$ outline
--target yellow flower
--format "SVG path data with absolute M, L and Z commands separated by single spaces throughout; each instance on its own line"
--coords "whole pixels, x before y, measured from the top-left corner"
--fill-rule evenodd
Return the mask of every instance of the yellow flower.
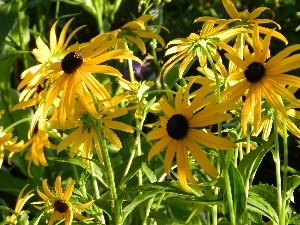
M 252 135 L 255 136 L 259 135 L 261 132 L 261 136 L 263 140 L 268 140 L 269 137 L 271 133 L 273 127 L 275 116 L 277 116 L 277 128 L 278 132 L 282 137 L 283 135 L 283 122 L 284 118 L 286 121 L 286 129 L 294 135 L 299 138 L 300 136 L 300 130 L 297 126 L 293 121 L 295 121 L 295 119 L 300 119 L 300 112 L 296 111 L 295 108 L 298 108 L 299 102 L 298 105 L 291 104 L 287 106 L 285 106 L 287 114 L 288 114 L 288 118 L 283 117 L 281 114 L 274 114 L 273 109 L 269 110 L 271 111 L 266 113 L 268 114 L 262 116 L 261 120 L 261 124 L 260 127 L 257 132 L 253 132 Z
M 30 212 L 26 210 L 22 210 L 27 201 L 33 196 L 34 196 L 33 190 L 30 191 L 23 196 L 23 194 L 25 190 L 29 184 L 28 184 L 24 186 L 24 187 L 21 191 L 18 196 L 16 205 L 14 210 L 16 214 L 15 214 L 12 215 L 7 218 L 9 222 L 13 223 L 17 218 L 17 214 L 25 213 L 27 214 Z
M 69 20 L 63 28 L 60 35 L 59 39 L 57 41 L 56 33 L 55 29 L 58 22 L 57 20 L 51 28 L 50 33 L 50 46 L 48 47 L 44 42 L 40 36 L 36 40 L 37 49 L 36 47 L 32 52 L 32 53 L 40 64 L 32 67 L 24 71 L 21 75 L 21 79 L 23 79 L 19 85 L 18 90 L 24 89 L 19 97 L 20 101 L 25 101 L 31 98 L 41 87 L 44 88 L 44 81 L 48 78 L 49 74 L 49 66 L 53 63 L 59 61 L 62 53 L 64 52 L 68 45 L 71 39 L 76 33 L 79 30 L 84 26 L 79 27 L 70 34 L 66 41 L 66 33 L 68 28 L 70 24 L 74 18 Z
M 134 20 L 122 25 L 116 22 L 111 25 L 111 32 L 108 33 L 111 37 L 116 38 L 123 38 L 131 43 L 132 43 L 136 44 L 143 54 L 146 54 L 146 49 L 144 41 L 140 38 L 146 38 L 153 39 L 157 40 L 163 47 L 165 45 L 164 41 L 161 36 L 153 32 L 154 28 L 160 28 L 164 29 L 168 31 L 165 27 L 158 25 L 147 25 L 146 23 L 152 19 L 154 17 L 149 14 L 145 14 Z
M 28 146 L 30 146 L 25 156 L 25 160 L 29 161 L 28 169 L 28 173 L 30 177 L 33 177 L 30 171 L 30 169 L 32 162 L 36 165 L 38 166 L 40 165 L 45 166 L 43 167 L 48 166 L 44 151 L 45 146 L 46 147 L 50 149 L 56 149 L 56 145 L 55 145 L 49 141 L 49 137 L 45 130 L 40 128 L 24 146 L 24 148 Z
M 173 159 L 176 154 L 178 176 L 181 186 L 188 191 L 189 189 L 187 182 L 188 180 L 196 188 L 197 184 L 193 177 L 188 160 L 189 152 L 202 169 L 214 178 L 219 174 L 198 143 L 212 149 L 226 150 L 234 148 L 236 145 L 225 139 L 215 136 L 204 128 L 205 127 L 225 121 L 231 118 L 230 114 L 224 112 L 230 108 L 235 107 L 233 104 L 223 105 L 210 104 L 212 97 L 216 97 L 212 94 L 215 89 L 215 85 L 208 85 L 200 88 L 189 105 L 189 90 L 193 82 L 190 81 L 183 95 L 183 88 L 179 89 L 176 95 L 173 103 L 169 103 L 165 97 L 160 99 L 159 103 L 164 115 L 160 117 L 161 127 L 155 129 L 149 132 L 146 137 L 147 141 L 159 139 L 152 147 L 148 155 L 148 160 L 166 148 L 164 167 L 167 174 L 170 176 L 170 170 Z M 172 106 L 174 103 L 174 109 Z
M 255 23 L 260 24 L 272 23 L 276 24 L 279 29 L 280 29 L 280 25 L 273 21 L 269 19 L 260 19 L 256 18 L 259 17 L 262 12 L 268 9 L 267 7 L 260 7 L 256 8 L 253 12 L 249 13 L 247 9 L 242 12 L 238 12 L 235 7 L 231 0 L 222 0 L 223 5 L 226 11 L 230 17 L 232 19 L 226 20 L 228 19 L 221 19 L 213 17 L 206 16 L 197 18 L 194 22 L 199 22 L 211 20 L 215 21 L 215 23 L 220 24 L 224 24 L 226 23 L 231 26 L 232 27 L 236 26 L 240 27 L 244 27 L 248 29 L 252 29 Z M 286 39 L 283 35 L 276 31 L 274 31 L 271 35 L 287 43 Z M 266 27 L 258 26 L 259 32 L 266 34 L 268 33 L 272 30 Z M 245 34 L 245 39 L 250 43 L 251 43 L 251 39 L 248 34 Z M 228 21 L 233 23 L 229 24 L 228 24 Z
M 81 110 L 82 114 L 77 116 L 79 117 L 73 127 L 77 128 L 71 133 L 58 145 L 57 150 L 59 152 L 71 145 L 70 152 L 70 156 L 72 157 L 76 154 L 80 153 L 83 158 L 91 158 L 94 149 L 96 149 L 99 158 L 102 162 L 102 157 L 100 145 L 98 136 L 93 127 L 97 123 L 97 119 L 93 117 L 89 114 L 83 110 Z M 113 107 L 107 107 L 103 104 L 99 109 L 99 113 L 100 119 L 103 124 L 104 135 L 113 146 L 114 146 L 116 150 L 119 150 L 123 147 L 118 137 L 111 129 L 120 130 L 126 132 L 133 133 L 133 129 L 128 125 L 124 123 L 117 121 L 113 121 L 113 119 L 124 115 L 127 113 L 127 109 L 123 108 L 112 108 L 117 106 L 124 98 L 124 94 L 114 96 L 111 101 Z M 55 126 L 55 118 L 53 118 L 52 124 Z M 77 106 L 76 109 L 80 108 L 80 106 Z
M 49 68 L 54 72 L 51 72 L 51 76 L 47 83 L 47 93 L 45 97 L 44 113 L 46 113 L 50 106 L 56 101 L 59 102 L 54 106 L 57 108 L 59 121 L 63 127 L 63 125 L 67 119 L 72 121 L 73 120 L 72 116 L 76 100 L 80 101 L 86 110 L 95 117 L 98 117 L 98 112 L 94 105 L 95 99 L 101 102 L 108 106 L 111 106 L 109 93 L 105 88 L 91 73 L 98 73 L 121 77 L 122 75 L 118 70 L 110 66 L 104 65 L 97 65 L 112 59 L 131 59 L 142 63 L 137 57 L 133 56 L 131 51 L 122 49 L 119 49 L 108 51 L 110 47 L 123 40 L 118 39 L 109 41 L 106 35 L 100 35 L 90 43 L 82 46 L 76 44 L 67 49 L 69 51 L 64 52 L 64 56 L 61 62 L 53 63 Z
M 48 225 L 52 225 L 56 220 L 60 220 L 65 219 L 65 225 L 72 225 L 73 217 L 79 220 L 90 220 L 93 218 L 88 218 L 80 214 L 77 210 L 85 209 L 89 207 L 93 204 L 94 200 L 83 204 L 73 204 L 70 200 L 75 183 L 75 181 L 72 181 L 65 190 L 65 192 L 62 191 L 61 182 L 61 176 L 57 176 L 55 183 L 55 195 L 51 192 L 47 184 L 47 180 L 45 178 L 43 181 L 43 189 L 45 193 L 41 192 L 37 187 L 37 192 L 39 196 L 43 199 L 43 201 L 35 202 L 31 204 L 36 204 L 51 203 L 47 206 L 46 210 L 54 209 L 54 211 L 48 224 Z M 41 209 L 43 208 L 36 206 L 36 208 Z
M 4 127 L 0 126 L 0 169 L 2 165 L 4 157 L 4 150 L 7 150 L 13 153 L 22 151 L 24 146 L 24 141 L 22 140 L 19 142 L 17 142 L 17 137 L 14 137 L 13 139 L 13 133 L 12 135 L 13 128 L 11 128 L 8 130 L 2 128 Z M 4 112 L 5 111 L 0 111 L 0 118 Z M 9 164 L 10 162 L 11 156 L 9 156 L 8 161 L 9 159 Z
M 257 132 L 261 123 L 261 114 L 262 95 L 268 103 L 284 117 L 289 118 L 281 98 L 290 103 L 298 104 L 297 100 L 292 93 L 287 90 L 284 86 L 289 85 L 300 88 L 300 78 L 292 75 L 286 74 L 289 71 L 300 67 L 299 61 L 300 59 L 300 54 L 290 55 L 293 52 L 300 49 L 300 45 L 294 45 L 286 48 L 271 58 L 267 62 L 267 57 L 269 50 L 270 41 L 273 30 L 264 37 L 262 49 L 259 43 L 259 34 L 258 25 L 254 25 L 253 42 L 254 51 L 252 55 L 246 45 L 244 49 L 244 61 L 234 54 L 226 54 L 226 57 L 240 68 L 229 75 L 228 80 L 240 81 L 239 82 L 225 90 L 222 95 L 226 101 L 236 101 L 245 94 L 246 98 L 243 108 L 241 119 L 241 125 L 244 133 L 247 134 L 247 124 L 250 118 L 252 118 L 254 128 L 254 132 Z
M 215 22 L 211 21 L 208 21 L 203 24 L 202 29 L 199 34 L 195 33 L 191 33 L 189 37 L 185 38 L 180 38 L 173 40 L 166 45 L 168 49 L 165 54 L 165 56 L 174 55 L 169 58 L 162 68 L 162 74 L 164 75 L 177 63 L 181 61 L 182 62 L 179 68 L 179 77 L 182 77 L 185 70 L 195 57 L 198 57 L 199 63 L 201 67 L 207 66 L 207 54 L 210 54 L 217 63 L 219 61 L 220 57 L 216 49 L 218 47 L 232 53 L 233 50 L 230 46 L 226 44 L 231 38 L 237 34 L 242 32 L 246 32 L 246 30 L 242 28 L 236 28 L 224 30 L 226 24 L 215 26 Z M 170 48 L 168 47 L 174 45 Z

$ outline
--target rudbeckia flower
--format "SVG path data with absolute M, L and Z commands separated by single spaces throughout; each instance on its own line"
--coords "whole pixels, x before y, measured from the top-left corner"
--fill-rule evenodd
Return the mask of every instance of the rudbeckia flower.
M 51 76 L 47 83 L 47 93 L 45 99 L 44 114 L 54 102 L 54 101 L 59 99 L 58 103 L 55 107 L 57 108 L 59 121 L 62 126 L 67 120 L 73 120 L 72 115 L 76 100 L 80 101 L 87 111 L 95 117 L 98 117 L 98 112 L 94 104 L 95 99 L 100 102 L 104 102 L 107 106 L 111 105 L 108 99 L 110 99 L 110 95 L 103 85 L 91 74 L 96 73 L 120 77 L 123 75 L 116 69 L 107 65 L 98 65 L 112 59 L 131 59 L 143 63 L 137 57 L 133 56 L 131 51 L 123 49 L 109 50 L 109 48 L 124 40 L 117 39 L 109 41 L 106 35 L 100 35 L 90 43 L 88 43 L 82 47 L 78 44 L 71 46 L 64 54 L 61 62 L 53 63 L 50 67 L 51 71 Z
M 37 48 L 33 49 L 32 53 L 40 64 L 32 67 L 24 71 L 21 75 L 21 79 L 23 79 L 18 86 L 18 90 L 25 89 L 21 92 L 19 100 L 22 101 L 26 101 L 29 99 L 38 91 L 39 87 L 44 87 L 44 81 L 48 78 L 50 70 L 49 71 L 49 66 L 53 63 L 60 61 L 61 54 L 65 51 L 71 39 L 76 33 L 79 30 L 85 26 L 81 26 L 77 28 L 69 35 L 66 40 L 66 34 L 70 24 L 74 18 L 68 21 L 63 28 L 60 35 L 58 41 L 56 34 L 56 28 L 58 21 L 55 22 L 51 28 L 50 33 L 50 46 L 47 46 L 40 36 L 36 40 L 36 44 Z
M 147 25 L 147 21 L 148 22 L 153 19 L 153 16 L 149 14 L 145 14 L 136 19 L 125 24 L 121 24 L 116 22 L 111 25 L 111 32 L 107 33 L 109 35 L 114 38 L 123 38 L 127 41 L 131 43 L 136 44 L 143 54 L 146 54 L 146 47 L 144 41 L 140 38 L 146 38 L 153 39 L 157 40 L 163 47 L 165 44 L 163 38 L 159 35 L 152 31 L 156 28 L 160 28 L 164 29 L 168 31 L 164 26 L 156 25 Z M 121 47 L 122 45 L 118 46 Z
M 29 184 L 28 184 L 24 186 L 24 187 L 21 191 L 18 196 L 16 205 L 14 210 L 16 214 L 12 215 L 8 217 L 7 216 L 7 221 L 11 223 L 17 222 L 16 221 L 17 217 L 16 213 L 17 214 L 21 214 L 24 213 L 28 214 L 30 212 L 26 210 L 23 210 L 23 208 L 27 201 L 33 196 L 34 196 L 33 190 L 30 191 L 23 196 L 25 190 Z
M 94 200 L 83 204 L 73 204 L 70 200 L 75 183 L 75 181 L 72 181 L 65 190 L 65 192 L 62 191 L 61 182 L 61 176 L 57 176 L 55 183 L 55 195 L 51 192 L 47 184 L 47 180 L 45 178 L 43 181 L 43 189 L 45 193 L 41 192 L 37 187 L 37 192 L 39 196 L 43 199 L 43 201 L 35 202 L 31 204 L 41 204 L 45 203 L 49 204 L 45 210 L 49 210 L 53 209 L 54 211 L 48 224 L 48 225 L 52 225 L 56 220 L 60 220 L 65 219 L 65 225 L 72 225 L 73 217 L 79 220 L 89 220 L 93 219 L 81 215 L 78 211 L 79 210 L 85 209 L 89 207 L 93 204 Z M 43 207 L 35 206 L 37 208 L 41 210 Z
M 199 34 L 195 33 L 191 33 L 189 37 L 185 38 L 180 38 L 170 41 L 167 45 L 167 50 L 165 56 L 173 55 L 163 64 L 162 70 L 162 74 L 164 75 L 178 62 L 182 61 L 179 70 L 179 77 L 181 77 L 188 66 L 196 56 L 198 58 L 200 66 L 203 67 L 207 65 L 207 54 L 209 53 L 216 63 L 220 60 L 220 56 L 216 50 L 217 48 L 224 49 L 229 52 L 233 52 L 233 50 L 230 46 L 226 44 L 230 39 L 239 33 L 248 31 L 246 29 L 240 28 L 236 28 L 224 30 L 226 24 L 215 26 L 215 22 L 211 21 L 208 21 L 203 24 L 202 29 Z M 169 46 L 174 45 L 171 47 Z
M 262 96 L 282 116 L 288 119 L 288 115 L 282 99 L 283 99 L 289 103 L 299 104 L 294 95 L 285 88 L 285 84 L 299 88 L 300 86 L 300 78 L 286 73 L 289 71 L 299 68 L 300 54 L 290 55 L 295 51 L 300 49 L 300 45 L 293 45 L 286 48 L 268 60 L 267 59 L 272 32 L 268 33 L 264 39 L 262 48 L 259 42 L 259 34 L 258 25 L 254 25 L 253 42 L 254 52 L 251 54 L 247 46 L 244 49 L 244 61 L 234 54 L 225 54 L 228 59 L 238 66 L 237 70 L 229 75 L 228 80 L 240 81 L 225 90 L 222 95 L 226 101 L 237 101 L 241 96 L 245 95 L 246 99 L 243 107 L 241 119 L 241 125 L 244 133 L 247 134 L 247 124 L 250 118 L 252 118 L 254 128 L 254 132 L 257 132 L 261 123 L 261 114 Z
M 56 150 L 59 152 L 71 145 L 69 156 L 73 157 L 76 153 L 80 155 L 84 158 L 91 158 L 91 157 L 95 148 L 99 158 L 102 162 L 102 157 L 100 145 L 97 134 L 93 127 L 97 122 L 97 118 L 93 117 L 85 111 L 81 110 L 82 114 L 78 113 L 78 117 L 79 117 L 73 127 L 76 129 L 60 142 Z M 133 133 L 133 129 L 128 125 L 124 123 L 117 121 L 112 120 L 128 113 L 126 108 L 115 108 L 123 99 L 125 95 L 117 95 L 112 98 L 111 102 L 114 107 L 106 107 L 105 105 L 99 106 L 99 114 L 101 121 L 103 124 L 103 129 L 105 137 L 114 146 L 116 150 L 120 150 L 123 147 L 118 137 L 112 130 L 120 130 L 126 132 Z M 52 121 L 50 121 L 53 127 L 57 128 L 59 127 L 55 127 L 55 116 Z M 80 105 L 76 106 L 76 110 L 79 110 Z
M 247 9 L 242 12 L 238 12 L 235 7 L 231 0 L 222 0 L 223 5 L 226 11 L 227 12 L 231 19 L 221 19 L 213 17 L 206 16 L 197 18 L 194 22 L 199 22 L 206 21 L 210 20 L 215 21 L 216 24 L 223 24 L 227 23 L 230 27 L 238 26 L 236 27 L 244 27 L 248 29 L 252 29 L 255 23 L 260 24 L 274 23 L 280 30 L 280 25 L 273 21 L 274 20 L 266 19 L 258 19 L 258 18 L 261 14 L 263 12 L 269 8 L 265 7 L 260 7 L 256 8 L 253 12 L 249 13 Z M 287 43 L 287 41 L 285 37 L 280 33 L 276 31 L 273 31 L 272 36 L 273 36 L 281 40 L 286 43 Z M 266 27 L 258 26 L 259 32 L 265 34 L 269 33 L 272 30 Z M 251 39 L 247 33 L 245 35 L 245 39 L 250 43 L 251 43 Z M 229 21 L 232 23 L 228 24 L 228 22 Z
M 193 82 L 190 81 L 184 93 L 184 88 L 181 87 L 176 94 L 174 102 L 170 102 L 164 97 L 159 100 L 159 103 L 164 115 L 160 117 L 160 127 L 154 129 L 148 133 L 146 137 L 147 141 L 159 139 L 152 147 L 148 155 L 149 162 L 152 157 L 158 154 L 166 148 L 164 167 L 166 172 L 170 177 L 170 170 L 172 162 L 176 154 L 177 171 L 180 184 L 185 190 L 190 191 L 187 182 L 188 180 L 194 187 L 198 187 L 197 183 L 193 177 L 188 159 L 189 153 L 206 173 L 213 177 L 217 177 L 219 174 L 204 152 L 199 144 L 212 149 L 227 150 L 236 147 L 235 144 L 227 140 L 216 136 L 204 128 L 230 119 L 231 115 L 224 112 L 230 108 L 235 107 L 233 104 L 224 105 L 220 104 L 209 104 L 212 93 L 215 89 L 215 85 L 202 86 L 189 104 L 189 90 Z

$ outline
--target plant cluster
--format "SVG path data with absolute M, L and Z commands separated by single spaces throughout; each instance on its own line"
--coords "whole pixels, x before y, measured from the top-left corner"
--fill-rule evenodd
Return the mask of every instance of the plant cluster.
M 99 29 L 94 35 L 79 36 L 86 29 L 91 32 L 89 25 L 72 26 L 81 15 L 65 15 L 58 19 L 61 1 L 56 1 L 55 21 L 51 22 L 49 33 L 41 29 L 46 17 L 40 16 L 38 26 L 29 31 L 30 18 L 26 13 L 43 2 L 13 0 L 0 5 L 6 23 L 3 27 L 4 35 L 0 36 L 0 41 L 3 45 L 1 63 L 5 77 L 1 79 L 1 116 L 0 145 L 1 191 L 10 194 L 18 194 L 17 200 L 10 205 L 9 197 L 0 196 L 3 224 L 159 224 L 281 224 L 300 224 L 300 216 L 293 206 L 295 190 L 300 183 L 300 178 L 296 170 L 289 165 L 288 159 L 291 143 L 299 138 L 300 101 L 297 97 L 297 92 L 300 87 L 300 44 L 288 44 L 288 40 L 280 31 L 280 24 L 271 19 L 260 17 L 270 8 L 260 7 L 250 10 L 238 11 L 232 0 L 221 0 L 222 6 L 226 12 L 228 19 L 207 15 L 196 18 L 193 22 L 200 27 L 186 37 L 175 38 L 167 42 L 164 38 L 172 28 L 163 26 L 163 9 L 170 1 L 140 1 L 138 7 L 139 16 L 117 21 L 116 16 L 122 1 L 85 1 L 63 2 L 80 6 L 93 15 Z M 275 185 L 253 182 L 260 164 L 268 153 L 273 156 Z M 12 70 L 20 76 L 13 89 L 11 69 L 4 65 L 13 65 L 16 54 L 24 67 Z M 279 41 L 283 47 L 274 53 L 271 46 Z M 35 36 L 35 43 L 31 43 L 31 35 Z M 31 51 L 27 50 L 32 44 L 36 45 Z M 17 26 L 9 29 L 12 23 Z

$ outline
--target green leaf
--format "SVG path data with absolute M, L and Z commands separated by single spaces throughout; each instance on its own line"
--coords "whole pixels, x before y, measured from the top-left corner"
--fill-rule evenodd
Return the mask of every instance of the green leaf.
M 231 162 L 228 169 L 228 175 L 229 175 L 231 191 L 233 204 L 237 222 L 241 216 L 245 213 L 246 205 L 246 196 L 244 184 L 241 176 L 238 170 L 234 166 L 232 162 Z M 228 201 L 230 201 L 227 197 L 226 192 L 224 195 L 223 204 L 224 208 L 223 206 L 224 214 L 230 222 L 229 218 L 230 218 L 229 212 Z
M 143 202 L 152 197 L 154 197 L 158 194 L 162 192 L 162 190 L 157 191 L 147 192 L 146 192 L 139 195 L 134 198 L 131 203 L 124 208 L 121 214 L 121 224 L 123 224 L 126 218 L 134 209 L 135 208 Z
M 94 174 L 91 170 L 90 166 L 87 165 L 82 162 L 83 158 L 77 157 L 72 158 L 68 157 L 48 157 L 48 159 L 54 161 L 58 162 L 69 163 L 79 166 L 84 169 L 89 173 L 92 175 L 94 175 L 98 180 L 102 181 L 103 179 L 103 174 L 100 168 L 101 166 L 100 162 L 98 162 L 97 160 L 89 159 L 86 160 L 90 160 L 90 163 L 94 163 Z
M 0 36 L 0 45 L 1 47 L 3 43 L 5 39 L 5 38 L 13 26 L 15 20 L 18 14 L 18 2 L 17 0 L 13 0 L 10 2 L 5 4 L 1 4 L 0 7 L 0 25 L 1 29 Z
M 123 187 L 127 181 L 131 179 L 141 168 L 144 162 L 146 162 L 147 158 L 147 156 L 145 153 L 144 155 L 138 156 L 134 158 L 131 164 L 130 168 L 128 172 L 123 180 L 123 182 L 119 184 L 119 187 Z M 117 181 L 122 179 L 122 177 L 124 173 L 125 169 L 127 165 L 127 162 L 122 164 L 117 168 L 116 177 L 116 182 L 118 183 Z
M 110 198 L 109 197 L 109 193 L 107 192 L 103 194 L 102 194 L 100 198 L 101 199 L 96 199 L 94 203 L 96 206 L 100 208 L 106 213 L 110 220 L 112 219 L 113 215 L 111 204 Z
M 34 218 L 30 223 L 30 225 L 38 225 L 41 218 L 46 210 L 46 208 L 42 210 L 37 213 Z
M 156 212 L 150 213 L 149 218 L 151 218 L 155 219 L 156 223 L 159 225 L 167 225 L 165 224 L 172 225 L 184 225 L 185 223 L 181 221 L 176 220 L 171 218 L 167 215 L 163 213 L 158 211 L 159 212 Z
M 157 181 L 156 175 L 144 162 L 142 165 L 142 170 L 147 177 L 151 183 L 153 183 Z
M 297 188 L 300 184 L 300 176 L 294 175 L 293 176 L 289 176 L 287 179 L 287 199 L 290 199 L 293 194 L 293 193 L 296 187 Z
M 300 214 L 296 215 L 289 219 L 288 224 L 291 225 L 299 225 L 300 223 L 300 215 L 298 215 Z
M 261 184 L 262 185 L 258 185 L 252 186 L 249 190 L 249 196 L 247 200 L 247 209 L 254 212 L 258 213 L 264 216 L 269 218 L 274 224 L 278 224 L 279 220 L 277 210 L 278 207 L 277 202 L 277 191 L 275 187 L 269 185 L 265 185 Z
M 241 175 L 244 181 L 249 180 L 255 173 L 263 158 L 268 151 L 273 147 L 274 135 L 273 133 L 269 138 L 269 140 L 252 151 L 246 155 L 244 157 L 239 164 L 237 168 Z

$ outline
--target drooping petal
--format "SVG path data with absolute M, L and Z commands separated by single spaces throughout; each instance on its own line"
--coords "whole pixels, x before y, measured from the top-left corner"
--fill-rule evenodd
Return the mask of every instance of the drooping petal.
M 153 156 L 158 154 L 159 153 L 164 149 L 170 144 L 172 140 L 169 136 L 165 137 L 161 139 L 156 143 L 153 145 L 148 154 L 148 161 L 150 161 Z

